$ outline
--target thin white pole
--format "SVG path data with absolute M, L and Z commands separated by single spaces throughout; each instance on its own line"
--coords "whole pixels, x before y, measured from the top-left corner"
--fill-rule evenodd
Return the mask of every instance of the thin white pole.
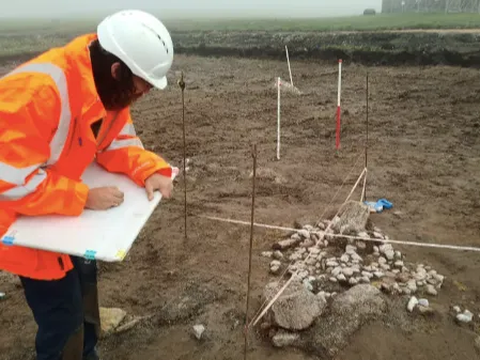
M 278 91 L 277 102 L 277 160 L 280 160 L 280 137 L 281 139 L 280 132 L 280 124 L 281 104 L 281 79 L 282 78 L 278 77 L 277 87 Z
M 285 45 L 286 55 L 288 67 L 290 79 L 290 81 L 293 88 L 293 80 L 291 68 L 289 57 L 289 54 L 287 45 Z

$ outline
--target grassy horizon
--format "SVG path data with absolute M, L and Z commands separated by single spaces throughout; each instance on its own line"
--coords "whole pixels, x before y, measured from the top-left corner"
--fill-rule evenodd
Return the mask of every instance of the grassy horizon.
M 174 32 L 189 31 L 316 31 L 320 32 L 337 31 L 372 31 L 418 29 L 457 29 L 480 28 L 480 14 L 411 13 L 402 14 L 378 14 L 374 16 L 358 16 L 315 18 L 233 18 L 167 18 L 163 21 L 169 29 Z M 26 18 L 22 19 L 6 18 L 0 19 L 0 35 L 9 34 L 20 34 L 33 31 L 41 33 L 50 33 L 64 31 L 71 33 L 89 31 L 94 31 L 97 24 L 103 17 L 93 17 L 45 19 Z
M 164 22 L 172 33 L 179 32 L 239 31 L 298 32 L 312 32 L 355 31 L 362 32 L 379 31 L 443 29 L 459 29 L 480 28 L 480 14 L 406 13 L 402 14 L 378 14 L 374 16 L 356 16 L 328 18 L 249 18 L 210 19 L 202 18 L 179 19 L 167 18 Z M 0 19 L 0 56 L 14 56 L 18 54 L 39 52 L 51 47 L 61 45 L 78 34 L 95 31 L 97 24 L 101 17 L 69 18 L 48 20 L 44 19 Z

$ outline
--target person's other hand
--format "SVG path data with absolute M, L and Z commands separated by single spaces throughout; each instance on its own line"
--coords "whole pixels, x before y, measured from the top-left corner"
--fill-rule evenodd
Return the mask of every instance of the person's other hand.
M 145 187 L 149 201 L 153 199 L 155 190 L 159 190 L 162 196 L 162 197 L 169 198 L 171 195 L 173 188 L 173 182 L 171 178 L 155 173 L 145 180 Z
M 120 191 L 117 187 L 99 187 L 90 189 L 88 195 L 85 207 L 86 208 L 94 210 L 105 210 L 114 207 L 118 206 L 123 203 L 124 199 L 124 193 Z

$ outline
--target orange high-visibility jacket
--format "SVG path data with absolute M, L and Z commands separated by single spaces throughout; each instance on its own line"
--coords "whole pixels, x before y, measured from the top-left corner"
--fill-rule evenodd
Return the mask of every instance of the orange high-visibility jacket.
M 94 159 L 109 171 L 125 173 L 140 186 L 144 186 L 145 179 L 157 172 L 171 177 L 171 166 L 157 155 L 144 149 L 140 140 L 136 135 L 128 108 L 118 112 L 106 111 L 96 92 L 88 46 L 96 38 L 96 34 L 88 34 L 76 38 L 64 47 L 54 48 L 22 65 L 0 79 L 0 240 L 19 215 L 31 215 L 58 214 L 75 217 L 82 213 L 88 194 L 88 187 L 80 181 L 84 171 Z M 0 243 L 0 269 L 22 276 L 46 280 L 62 278 L 73 266 L 68 255 Z M 97 139 L 91 129 L 91 124 L 103 118 Z

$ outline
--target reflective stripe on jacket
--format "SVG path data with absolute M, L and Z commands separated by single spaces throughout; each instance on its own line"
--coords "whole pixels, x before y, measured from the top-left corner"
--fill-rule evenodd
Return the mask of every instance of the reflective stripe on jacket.
M 136 134 L 128 108 L 118 112 L 106 111 L 97 94 L 93 76 L 88 46 L 96 38 L 96 34 L 88 34 L 75 39 L 64 47 L 51 49 L 0 78 L 0 239 L 19 215 L 30 215 L 59 214 L 69 216 L 78 216 L 82 213 L 88 194 L 88 187 L 80 181 L 83 172 L 94 159 L 109 171 L 126 174 L 141 187 L 146 179 L 155 172 L 171 177 L 171 167 L 161 157 L 145 149 Z M 73 267 L 68 255 L 9 245 L 0 243 L 0 269 L 24 276 L 39 279 L 60 279 Z M 91 124 L 103 118 L 97 139 L 92 133 Z

